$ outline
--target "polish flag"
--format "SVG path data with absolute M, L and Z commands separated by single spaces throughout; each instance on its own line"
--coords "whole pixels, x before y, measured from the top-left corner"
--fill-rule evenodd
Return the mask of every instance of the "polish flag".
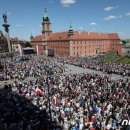
M 38 95 L 43 94 L 43 91 L 41 89 L 37 88 L 36 89 L 32 88 L 32 92 L 33 92 Z

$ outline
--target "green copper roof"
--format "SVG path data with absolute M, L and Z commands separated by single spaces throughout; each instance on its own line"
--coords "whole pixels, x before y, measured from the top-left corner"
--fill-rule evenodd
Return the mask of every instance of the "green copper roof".
M 126 47 L 130 47 L 130 41 L 129 43 L 127 43 L 123 46 Z
M 70 24 L 69 30 L 73 30 L 72 26 Z
M 48 17 L 47 11 L 45 7 L 44 16 L 43 15 L 44 18 Z

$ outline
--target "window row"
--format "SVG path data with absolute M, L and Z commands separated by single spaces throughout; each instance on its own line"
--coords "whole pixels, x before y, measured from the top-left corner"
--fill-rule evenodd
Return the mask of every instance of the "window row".
M 106 48 L 106 49 L 110 47 L 106 46 L 88 46 L 82 47 L 83 46 L 79 47 L 73 47 L 73 50 L 84 49 L 88 49 L 92 48 L 95 49 L 99 49 Z
M 85 41 L 73 41 L 73 44 L 77 44 L 88 43 L 109 43 L 107 42 L 111 43 L 109 42 L 114 43 L 118 43 L 120 41 L 116 40 L 87 40 Z

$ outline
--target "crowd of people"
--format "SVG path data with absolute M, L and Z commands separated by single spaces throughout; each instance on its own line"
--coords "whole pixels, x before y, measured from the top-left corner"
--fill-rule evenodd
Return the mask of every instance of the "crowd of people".
M 11 64 L 6 62 L 6 69 L 0 72 L 2 80 L 12 79 L 16 79 L 15 75 L 20 76 L 20 82 L 18 79 L 11 84 L 5 85 L 3 89 L 0 89 L 0 130 L 49 130 L 53 129 L 60 130 L 129 130 L 130 126 L 126 125 L 122 125 L 122 120 L 130 120 L 130 82 L 127 80 L 111 80 L 111 77 L 105 75 L 101 75 L 92 73 L 72 74 L 62 74 L 65 66 L 56 62 L 62 59 L 54 58 L 47 58 L 40 56 L 35 56 L 26 61 L 15 61 Z M 23 81 L 23 78 L 29 77 L 34 76 L 35 80 L 29 80 Z M 5 63 L 4 58 L 1 62 L 4 64 Z M 71 60 L 66 60 L 69 64 Z M 4 74 L 6 78 L 2 79 Z
M 119 129 L 126 130 L 130 130 L 129 126 L 126 127 L 121 125 L 122 121 L 130 118 L 130 84 L 129 82 L 124 82 L 123 80 L 113 81 L 108 77 L 95 74 L 71 74 L 67 75 L 61 75 L 49 76 L 38 78 L 34 81 L 18 82 L 13 83 L 10 88 L 6 86 L 3 90 L 0 91 L 0 122 L 2 129 L 14 130 L 17 129 L 23 130 L 28 129 L 26 130 L 31 130 L 35 129 L 40 130 L 44 129 L 49 130 L 50 122 L 52 119 L 53 126 L 55 129 L 64 130 L 115 130 Z M 51 120 L 50 120 L 49 116 L 51 108 Z M 49 93 L 47 92 L 49 88 Z M 48 108 L 50 104 L 50 109 Z
M 47 58 L 40 56 L 42 57 L 34 56 L 25 56 L 21 58 L 19 58 L 17 57 L 13 59 L 13 62 L 11 62 L 9 58 L 4 59 L 6 58 L 1 59 L 1 65 L 3 66 L 3 70 L 0 71 L 0 81 L 2 81 L 16 79 L 22 80 L 28 77 L 38 77 L 43 76 L 49 73 L 49 74 L 58 73 L 62 73 L 64 71 L 64 67 L 60 65 L 57 65 L 54 60 Z
M 108 63 L 104 62 L 101 62 L 101 58 L 105 57 L 103 56 L 97 56 L 93 57 L 89 56 L 91 57 L 73 57 L 75 58 L 71 57 L 67 58 L 60 57 L 59 56 L 58 61 L 63 62 L 74 65 L 79 66 L 84 68 L 93 69 L 99 71 L 107 72 L 108 73 L 112 73 L 125 76 L 130 76 L 130 64 L 120 64 L 112 62 L 111 63 L 107 62 Z

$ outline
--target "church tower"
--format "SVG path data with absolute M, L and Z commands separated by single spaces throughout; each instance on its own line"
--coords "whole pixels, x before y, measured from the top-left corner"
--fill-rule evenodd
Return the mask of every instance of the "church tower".
M 42 27 L 42 34 L 49 33 L 53 32 L 51 30 L 51 23 L 47 13 L 46 7 L 45 9 L 43 18 Z
M 75 34 L 74 33 L 72 26 L 70 24 L 70 27 L 68 31 L 68 38 L 73 38 L 71 37 Z

